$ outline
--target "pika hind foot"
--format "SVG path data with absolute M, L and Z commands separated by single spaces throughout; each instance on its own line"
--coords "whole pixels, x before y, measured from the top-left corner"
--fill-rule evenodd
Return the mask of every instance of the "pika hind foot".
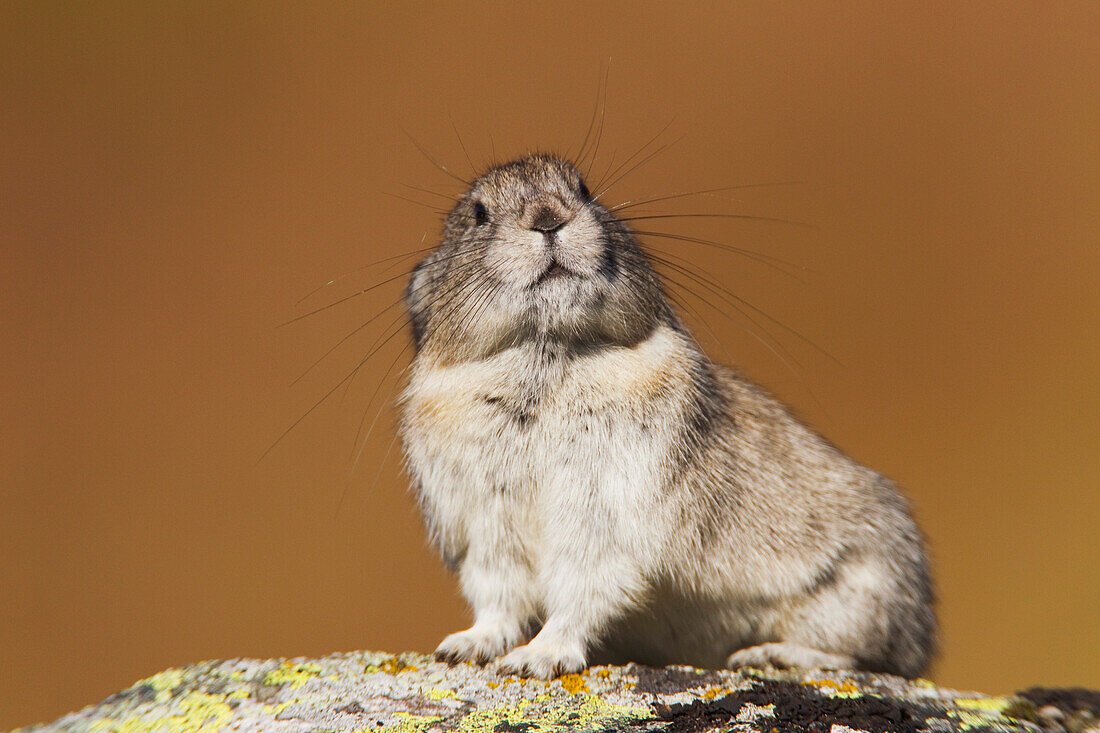
M 498 669 L 501 673 L 524 677 L 531 677 L 546 680 L 565 674 L 578 672 L 585 668 L 586 661 L 582 648 L 541 642 L 537 638 L 528 644 L 518 647 L 498 662 Z
M 471 662 L 483 665 L 506 653 L 518 644 L 521 640 L 497 628 L 475 625 L 469 629 L 451 634 L 440 643 L 434 654 L 436 660 L 454 664 L 465 662 Z
M 742 649 L 730 655 L 725 663 L 728 668 L 751 667 L 796 668 L 840 670 L 856 668 L 856 660 L 849 656 L 824 652 L 809 647 L 787 642 L 767 643 Z

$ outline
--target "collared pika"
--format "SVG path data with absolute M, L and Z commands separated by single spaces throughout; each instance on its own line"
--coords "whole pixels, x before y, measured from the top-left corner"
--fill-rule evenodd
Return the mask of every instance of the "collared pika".
M 416 351 L 401 403 L 401 430 L 409 472 L 432 541 L 457 576 L 476 617 L 473 626 L 444 638 L 435 655 L 447 661 L 495 662 L 504 672 L 543 678 L 580 670 L 590 663 L 690 664 L 702 667 L 759 665 L 862 669 L 914 676 L 925 670 L 936 645 L 933 594 L 923 540 L 900 493 L 890 481 L 856 463 L 799 421 L 761 389 L 705 357 L 668 302 L 659 277 L 628 227 L 592 197 L 575 167 L 553 156 L 532 156 L 491 169 L 476 180 L 447 217 L 441 244 L 414 269 L 406 294 Z

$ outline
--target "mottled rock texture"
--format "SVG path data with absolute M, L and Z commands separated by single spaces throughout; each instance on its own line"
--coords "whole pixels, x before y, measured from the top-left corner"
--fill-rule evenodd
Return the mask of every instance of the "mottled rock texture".
M 452 668 L 420 655 L 359 652 L 309 660 L 235 660 L 208 662 L 162 672 L 81 711 L 23 731 L 72 731 L 125 732 L 224 730 L 300 733 L 326 731 L 483 731 L 487 733 L 537 733 L 551 730 L 610 731 L 752 731 L 844 733 L 848 731 L 1040 731 L 1045 730 L 1100 731 L 1100 691 L 1033 688 L 1016 696 L 994 697 L 939 688 L 927 681 L 861 673 L 755 670 L 711 671 L 688 668 L 600 667 L 546 682 L 499 676 L 490 669 L 464 664 Z

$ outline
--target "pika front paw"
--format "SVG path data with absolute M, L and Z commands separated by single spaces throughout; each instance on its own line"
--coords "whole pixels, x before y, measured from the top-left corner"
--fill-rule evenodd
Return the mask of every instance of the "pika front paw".
M 517 641 L 500 630 L 479 628 L 475 626 L 469 629 L 449 635 L 440 644 L 434 653 L 435 659 L 450 664 L 469 662 L 483 665 L 504 654 L 514 647 Z
M 497 662 L 497 672 L 522 677 L 530 677 L 546 680 L 566 674 L 578 672 L 586 668 L 586 660 L 582 649 L 578 646 L 563 645 L 540 642 L 536 639 L 527 645 L 518 647 Z

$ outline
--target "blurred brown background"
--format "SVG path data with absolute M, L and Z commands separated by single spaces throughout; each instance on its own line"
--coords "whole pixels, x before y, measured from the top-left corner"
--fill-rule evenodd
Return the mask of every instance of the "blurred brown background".
M 809 222 L 813 228 L 720 219 L 656 219 L 649 227 L 753 249 L 804 266 L 797 278 L 711 247 L 651 237 L 652 246 L 689 258 L 770 315 L 829 351 L 839 366 L 778 325 L 725 316 L 687 293 L 698 335 L 715 359 L 736 361 L 847 451 L 905 485 L 932 544 L 942 602 L 943 653 L 931 677 L 947 685 L 999 693 L 1034 684 L 1100 686 L 1100 385 L 1100 252 L 1100 12 L 1095 4 L 715 4 L 659 9 L 633 3 L 497 4 L 49 4 L 26 2 L 0 8 L 0 729 L 55 718 L 163 668 L 214 657 L 316 655 L 359 648 L 428 650 L 467 619 L 454 584 L 428 549 L 403 479 L 388 407 L 352 471 L 358 423 L 392 397 L 406 335 L 389 340 L 350 384 L 310 414 L 260 463 L 263 452 L 384 337 L 398 310 L 389 310 L 296 384 L 290 383 L 350 330 L 398 299 L 401 278 L 284 329 L 279 323 L 408 270 L 413 259 L 355 268 L 435 242 L 439 207 L 462 187 L 425 160 L 404 131 L 463 178 L 477 165 L 532 149 L 578 150 L 607 71 L 606 114 L 595 181 L 671 123 L 652 148 L 675 143 L 610 189 L 607 203 L 749 183 L 798 182 L 652 204 L 651 212 L 744 213 Z M 353 273 L 298 305 L 318 284 Z

